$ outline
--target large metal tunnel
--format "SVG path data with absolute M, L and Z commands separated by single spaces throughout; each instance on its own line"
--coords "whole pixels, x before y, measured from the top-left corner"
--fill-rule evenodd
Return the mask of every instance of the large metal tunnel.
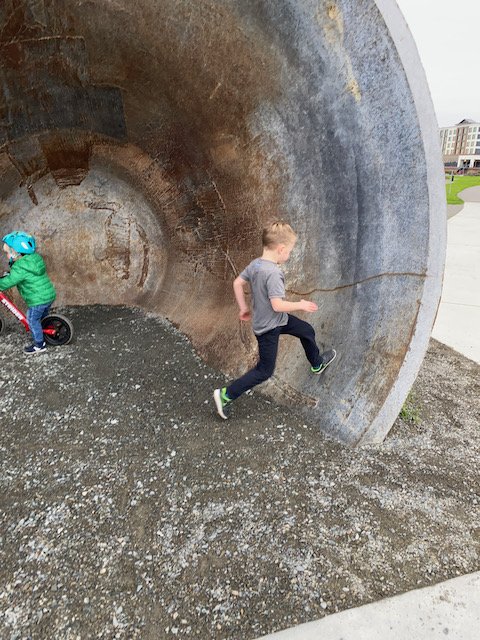
M 390 428 L 415 377 L 426 350 L 441 291 L 446 227 L 440 155 L 435 117 L 415 46 L 394 0 L 4 0 L 0 5 L 1 88 L 0 109 L 0 233 L 21 227 L 35 234 L 59 293 L 59 304 L 132 304 L 167 317 L 187 335 L 200 355 L 230 376 L 241 373 L 255 360 L 256 344 L 250 328 L 239 323 L 231 285 L 235 276 L 261 251 L 260 231 L 267 219 L 286 218 L 296 230 L 300 240 L 285 269 L 289 299 L 310 298 L 318 303 L 321 311 L 306 318 L 314 324 L 320 345 L 336 348 L 339 357 L 322 379 L 311 380 L 299 341 L 286 337 L 282 343 L 276 373 L 265 389 L 281 400 L 295 403 L 316 419 L 319 429 L 349 444 L 381 441 Z

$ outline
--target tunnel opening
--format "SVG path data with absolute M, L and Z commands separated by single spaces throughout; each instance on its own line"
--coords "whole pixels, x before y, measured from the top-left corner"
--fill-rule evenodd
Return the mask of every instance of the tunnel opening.
M 422 327 L 432 324 L 441 282 L 441 246 L 435 269 L 431 268 L 432 200 L 424 136 L 404 66 L 377 4 L 373 0 L 306 3 L 234 2 L 230 0 L 107 2 L 97 5 L 87 0 L 6 0 L 0 9 L 1 82 L 0 129 L 0 233 L 21 226 L 36 235 L 58 290 L 60 304 L 129 304 L 166 316 L 188 336 L 201 356 L 229 375 L 237 375 L 256 359 L 253 334 L 238 322 L 230 282 L 260 250 L 260 233 L 266 220 L 286 217 L 301 239 L 285 271 L 289 298 L 310 296 L 321 308 L 313 323 L 320 345 L 338 349 L 337 364 L 321 384 L 313 387 L 299 345 L 286 339 L 281 347 L 276 375 L 265 388 L 278 399 L 297 403 L 316 416 L 320 429 L 348 443 L 382 439 L 391 425 L 426 348 L 428 337 L 423 335 L 408 374 L 401 374 L 423 312 Z M 426 287 L 433 289 L 425 312 L 421 309 Z

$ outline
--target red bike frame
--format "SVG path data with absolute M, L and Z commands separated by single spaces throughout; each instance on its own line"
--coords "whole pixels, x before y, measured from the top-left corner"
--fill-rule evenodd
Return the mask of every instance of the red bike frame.
M 24 313 L 19 309 L 16 306 L 4 293 L 0 291 L 0 302 L 23 324 L 27 332 L 29 332 L 30 328 L 26 317 Z M 43 328 L 43 333 L 50 335 L 55 335 L 56 332 L 54 328 Z

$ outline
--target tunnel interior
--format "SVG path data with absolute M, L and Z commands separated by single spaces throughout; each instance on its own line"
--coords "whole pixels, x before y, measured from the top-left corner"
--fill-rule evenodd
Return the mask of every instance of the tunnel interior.
M 104 0 L 5 0 L 0 7 L 0 233 L 21 227 L 35 235 L 58 293 L 57 304 L 123 304 L 137 306 L 165 316 L 190 338 L 199 355 L 233 377 L 255 361 L 256 343 L 250 328 L 239 323 L 231 283 L 248 262 L 261 252 L 261 229 L 267 221 L 283 218 L 294 227 L 300 239 L 285 269 L 288 299 L 310 298 L 319 304 L 320 312 L 310 317 L 322 348 L 336 347 L 338 360 L 321 382 L 312 383 L 300 344 L 287 337 L 282 342 L 276 373 L 265 390 L 280 400 L 297 403 L 317 419 L 319 429 L 351 444 L 384 437 L 393 420 L 368 432 L 386 403 L 399 410 L 403 391 L 393 393 L 416 330 L 430 264 L 431 205 L 423 134 L 405 68 L 377 4 L 372 0 L 315 1 L 153 0 Z M 427 322 L 431 322 L 436 309 L 429 308 Z

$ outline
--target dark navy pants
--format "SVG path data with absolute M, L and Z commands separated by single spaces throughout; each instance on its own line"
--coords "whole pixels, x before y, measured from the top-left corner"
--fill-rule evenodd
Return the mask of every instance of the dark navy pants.
M 270 378 L 274 372 L 278 349 L 278 342 L 281 334 L 288 334 L 299 338 L 304 349 L 306 357 L 313 367 L 317 367 L 323 362 L 315 338 L 314 328 L 308 323 L 288 313 L 288 324 L 278 327 L 263 334 L 256 336 L 259 348 L 259 359 L 256 366 L 227 387 L 227 395 L 232 400 L 236 399 L 246 391 Z

